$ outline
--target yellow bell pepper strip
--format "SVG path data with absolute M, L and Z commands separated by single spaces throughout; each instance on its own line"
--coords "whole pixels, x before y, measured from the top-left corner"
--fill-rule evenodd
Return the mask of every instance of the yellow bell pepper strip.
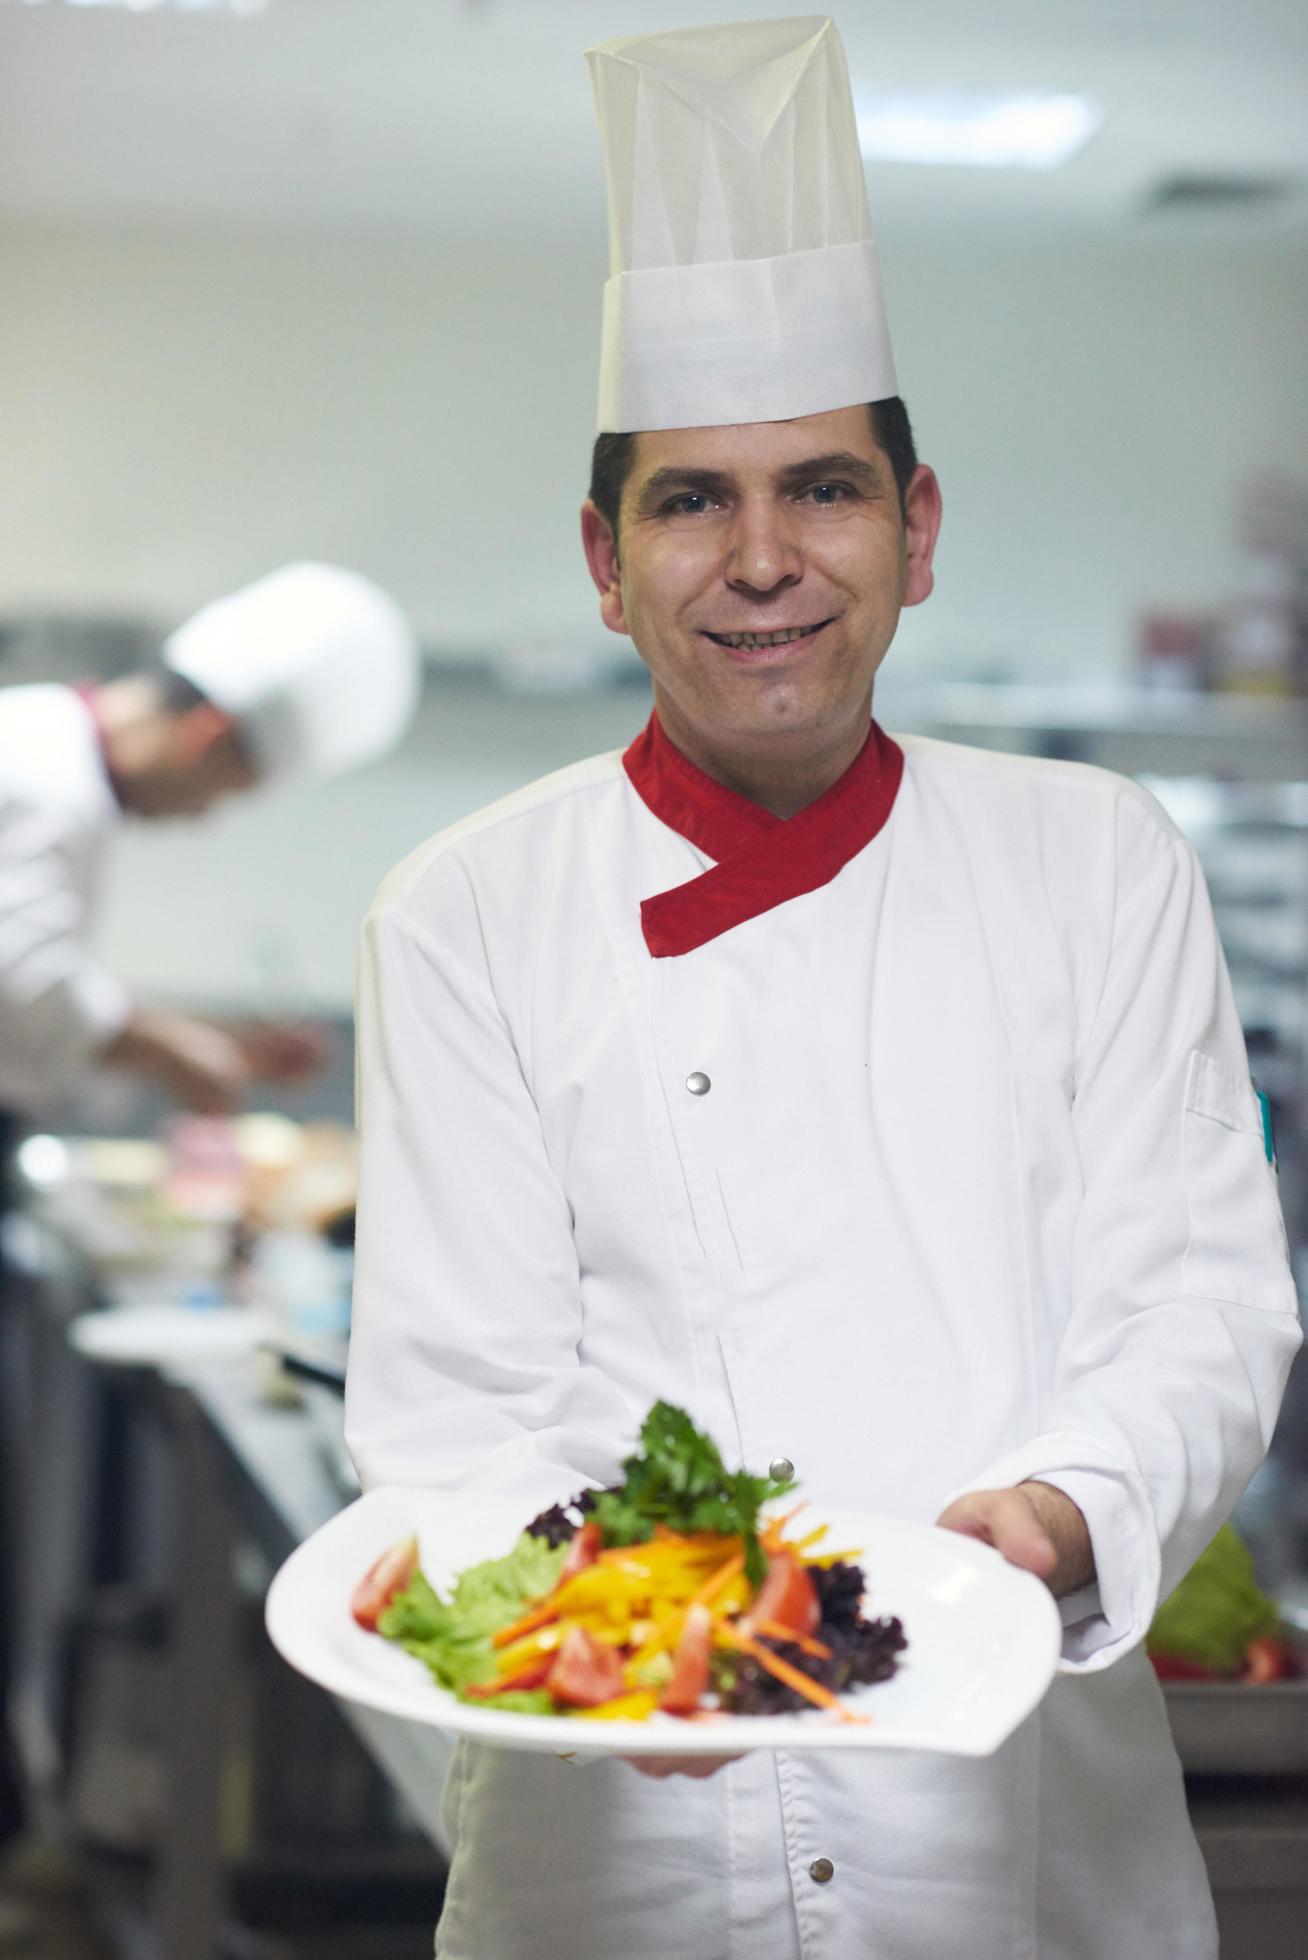
M 744 1570 L 745 1554 L 743 1548 L 724 1561 L 693 1596 L 691 1605 L 708 1605 L 723 1591 L 732 1579 Z
M 592 1707 L 577 1710 L 576 1714 L 580 1719 L 595 1720 L 643 1720 L 653 1713 L 657 1705 L 657 1698 L 653 1692 L 646 1690 L 638 1690 L 612 1699 Z

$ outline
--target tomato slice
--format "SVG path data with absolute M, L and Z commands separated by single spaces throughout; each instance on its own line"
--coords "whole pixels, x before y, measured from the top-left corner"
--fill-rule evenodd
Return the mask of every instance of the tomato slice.
M 1253 1638 L 1246 1649 L 1240 1678 L 1244 1683 L 1258 1685 L 1290 1677 L 1293 1672 L 1292 1656 L 1286 1645 L 1273 1634 Z
M 418 1566 L 419 1548 L 417 1536 L 412 1536 L 391 1546 L 373 1565 L 358 1584 L 351 1600 L 350 1610 L 357 1625 L 369 1631 L 375 1631 L 381 1614 L 397 1594 L 409 1584 Z
M 469 1686 L 464 1691 L 469 1698 L 483 1699 L 509 1691 L 529 1690 L 544 1687 L 556 1658 L 553 1653 L 547 1653 L 525 1664 L 509 1676 Z
M 569 1706 L 584 1707 L 597 1706 L 624 1691 L 623 1664 L 616 1650 L 595 1639 L 585 1628 L 573 1625 L 565 1634 L 544 1685 L 557 1700 Z
M 658 1701 L 659 1709 L 675 1715 L 685 1716 L 695 1712 L 708 1685 L 710 1666 L 712 1615 L 706 1606 L 693 1604 L 688 1610 L 685 1623 L 674 1654 L 672 1674 Z
M 565 1561 L 561 1570 L 560 1583 L 595 1563 L 602 1547 L 601 1528 L 597 1522 L 587 1521 L 581 1525 L 573 1535 Z
M 820 1602 L 811 1577 L 794 1554 L 784 1550 L 770 1557 L 762 1586 L 749 1611 L 750 1622 L 770 1620 L 803 1636 L 811 1636 L 819 1627 L 821 1616 Z
M 1157 1678 L 1161 1681 L 1212 1681 L 1220 1678 L 1214 1671 L 1198 1663 L 1180 1656 L 1160 1654 L 1149 1656 Z

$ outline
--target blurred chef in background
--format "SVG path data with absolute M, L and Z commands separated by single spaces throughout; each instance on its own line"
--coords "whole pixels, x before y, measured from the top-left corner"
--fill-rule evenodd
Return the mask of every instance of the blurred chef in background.
M 413 633 L 391 597 L 364 578 L 331 565 L 292 564 L 202 609 L 165 642 L 158 665 L 93 686 L 21 685 L 0 691 L 0 1218 L 10 1149 L 22 1125 L 92 1072 L 110 1068 L 143 1078 L 185 1109 L 214 1115 L 234 1111 L 251 1081 L 293 1084 L 314 1075 L 327 1055 L 319 1036 L 298 1027 L 263 1024 L 242 1032 L 141 1004 L 93 951 L 92 930 L 108 846 L 122 821 L 197 817 L 229 797 L 299 776 L 339 773 L 381 757 L 402 737 L 417 703 L 420 664 Z M 21 1809 L 16 1771 L 8 1748 L 0 1748 L 0 1844 L 18 1828 Z M 214 931 L 222 928 L 220 897 L 215 893 Z
M 418 653 L 406 620 L 386 593 L 355 574 L 326 565 L 296 563 L 207 606 L 166 641 L 158 667 L 92 686 L 26 685 L 0 691 L 0 1112 L 34 1112 L 97 1068 L 124 1070 L 150 1081 L 185 1108 L 215 1115 L 236 1108 L 250 1080 L 295 1081 L 313 1073 L 323 1058 L 318 1040 L 297 1029 L 265 1026 L 242 1033 L 139 1004 L 97 958 L 90 943 L 96 899 L 110 840 L 125 816 L 151 821 L 199 816 L 226 798 L 299 775 L 336 773 L 373 760 L 395 745 L 411 719 L 418 690 Z

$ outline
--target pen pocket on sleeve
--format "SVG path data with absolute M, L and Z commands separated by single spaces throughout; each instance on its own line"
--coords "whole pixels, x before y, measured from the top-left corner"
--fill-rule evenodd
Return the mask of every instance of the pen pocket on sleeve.
M 1267 1159 L 1262 1114 L 1252 1085 L 1197 1049 L 1191 1056 L 1186 1083 L 1182 1123 L 1182 1164 L 1189 1214 L 1189 1237 L 1182 1270 L 1182 1291 L 1188 1295 L 1270 1310 L 1293 1309 L 1293 1286 L 1289 1279 L 1287 1242 L 1273 1170 Z

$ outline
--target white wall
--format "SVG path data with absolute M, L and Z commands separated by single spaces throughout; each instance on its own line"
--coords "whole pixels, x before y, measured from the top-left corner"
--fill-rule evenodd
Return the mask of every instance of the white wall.
M 4 230 L 0 233 L 0 606 L 142 611 L 166 621 L 287 556 L 317 554 L 355 564 L 392 586 L 434 645 L 478 647 L 524 631 L 598 635 L 575 535 L 592 425 L 601 259 L 574 247 L 510 246 L 479 256 L 454 243 Z M 1308 445 L 1308 252 L 1281 239 L 1260 249 L 1194 242 L 1155 223 L 1131 239 L 1090 233 L 892 237 L 882 243 L 902 386 L 945 485 L 947 515 L 936 598 L 905 629 L 914 659 L 956 673 L 997 664 L 1050 674 L 1107 668 L 1125 659 L 1141 603 L 1209 604 L 1230 584 L 1231 501 L 1244 471 L 1267 462 L 1298 468 Z
M 339 1011 L 351 1002 L 358 926 L 384 872 L 435 830 L 551 769 L 630 741 L 648 713 L 648 699 L 636 688 L 574 698 L 521 700 L 449 681 L 431 688 L 404 748 L 387 762 L 334 783 L 303 786 L 231 803 L 198 824 L 128 825 L 119 841 L 103 903 L 100 946 L 114 969 L 154 997 L 278 1013 L 306 1005 Z
M 591 432 L 601 256 L 529 243 L 482 254 L 437 242 L 5 229 L 0 233 L 0 614 L 46 608 L 176 619 L 208 597 L 296 554 L 355 564 L 392 587 L 436 652 L 491 647 L 528 632 L 602 640 L 575 537 Z M 905 620 L 893 658 L 902 671 L 1086 676 L 1126 663 L 1140 606 L 1218 604 L 1234 578 L 1232 502 L 1245 471 L 1270 464 L 1302 471 L 1308 448 L 1308 255 L 1281 242 L 1259 250 L 1154 229 L 1134 237 L 923 234 L 882 240 L 902 386 L 947 497 L 937 595 Z M 641 697 L 499 708 L 438 692 L 404 755 L 361 778 L 274 804 L 246 806 L 196 834 L 145 832 L 125 838 L 105 916 L 106 949 L 128 978 L 161 992 L 219 999 L 251 994 L 260 979 L 333 1005 L 349 998 L 356 922 L 383 870 L 435 826 L 553 765 L 625 739 L 643 716 Z

